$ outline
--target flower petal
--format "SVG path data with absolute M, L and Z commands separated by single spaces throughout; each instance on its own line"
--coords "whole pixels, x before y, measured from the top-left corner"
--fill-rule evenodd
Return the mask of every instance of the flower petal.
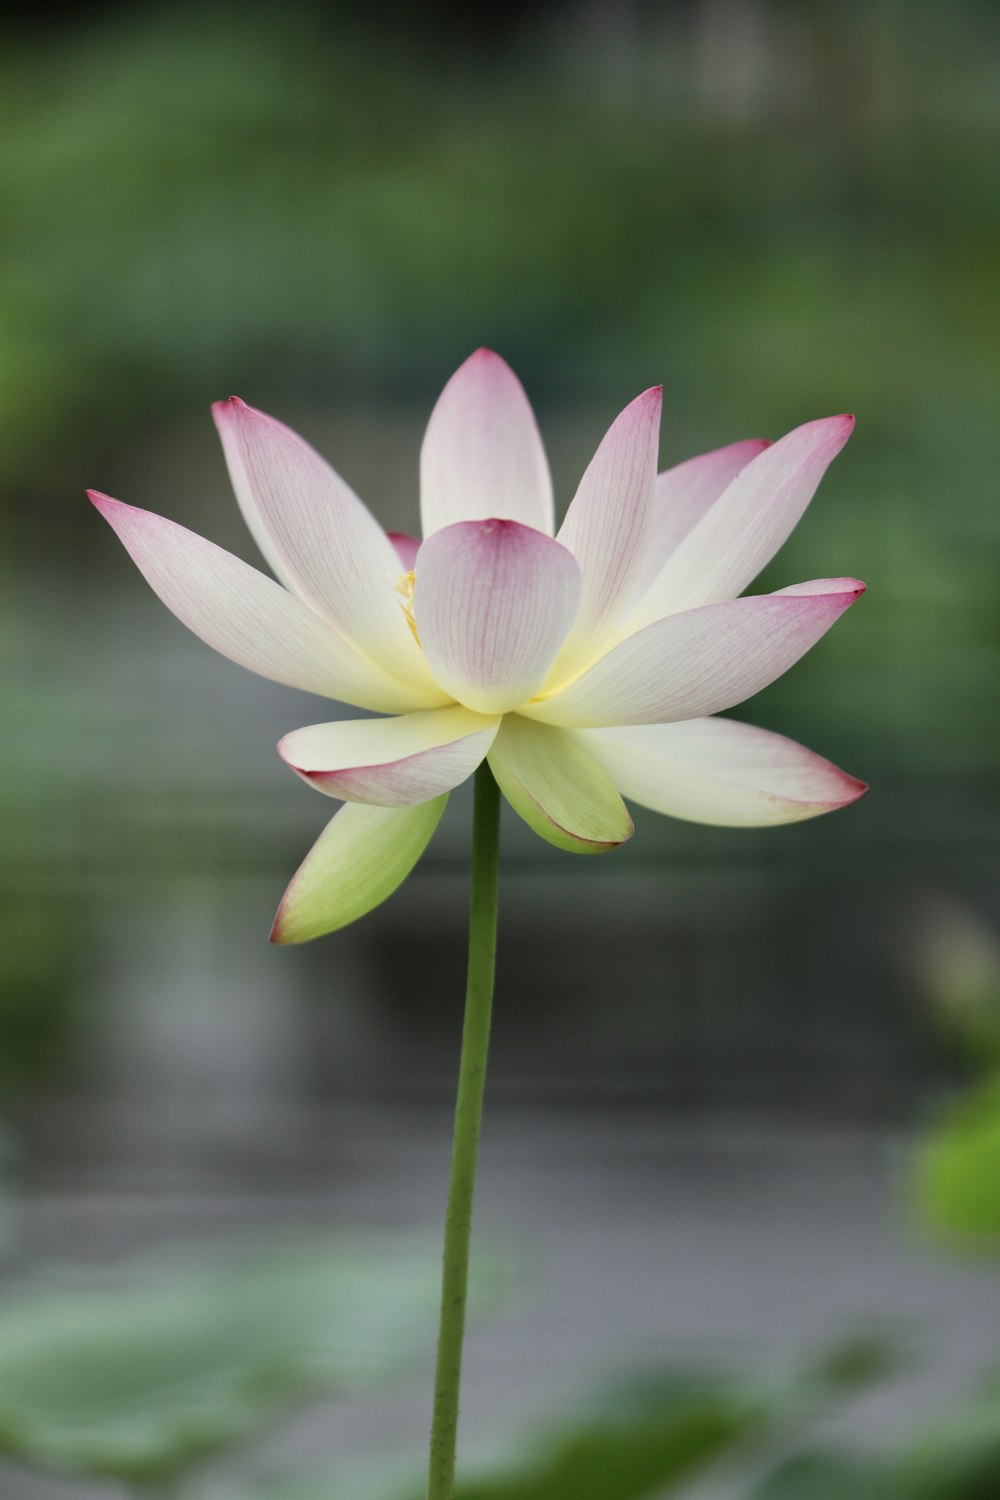
M 384 531 L 353 491 L 305 441 L 279 422 L 234 398 L 213 407 L 237 497 L 254 537 L 282 582 L 388 671 L 426 683 L 426 669 L 392 586 L 401 571 L 398 554 Z
M 866 785 L 789 738 L 737 721 L 712 717 L 668 724 L 650 724 L 576 731 L 573 737 L 605 770 L 625 797 L 661 813 L 694 822 L 735 827 L 770 826 L 804 820 L 846 806 L 867 792 Z
M 523 707 L 522 712 L 540 720 L 574 728 L 678 721 L 721 712 L 758 692 L 789 669 L 864 591 L 864 585 L 852 579 L 817 580 L 769 595 L 752 596 L 669 615 L 626 638 L 565 689 Z
M 647 541 L 658 452 L 662 388 L 657 386 L 641 394 L 615 420 L 586 471 L 557 538 L 577 559 L 583 576 L 582 602 L 574 626 L 553 668 L 553 680 L 574 676 L 595 654 L 613 630 L 633 589 Z
M 108 521 L 157 595 L 184 624 L 215 650 L 260 675 L 303 690 L 381 712 L 403 712 L 448 701 L 437 688 L 422 689 L 394 679 L 281 586 L 231 554 L 173 522 L 92 491 L 90 500 Z
M 437 826 L 447 802 L 447 794 L 435 799 L 409 807 L 387 808 L 350 803 L 341 808 L 326 827 L 293 878 L 282 899 L 271 932 L 271 941 L 285 944 L 302 942 L 342 928 L 365 915 L 395 891 L 418 861 Z
M 751 439 L 738 442 L 687 460 L 659 474 L 655 480 L 649 537 L 635 586 L 634 599 L 637 603 L 669 557 L 742 469 L 769 445 L 765 439 Z
M 421 544 L 419 539 L 408 534 L 396 532 L 388 532 L 387 536 L 393 547 L 402 566 L 403 571 L 412 571 L 415 565 L 417 552 Z
M 480 349 L 464 362 L 445 387 L 430 418 L 421 453 L 421 512 L 424 537 L 457 522 L 495 517 L 519 521 L 551 536 L 555 527 L 552 488 L 546 457 L 532 409 L 517 377 L 502 358 L 488 349 Z
M 397 807 L 426 801 L 452 789 L 471 775 L 486 754 L 496 734 L 500 718 L 488 719 L 458 705 L 390 718 L 321 723 L 291 732 L 278 745 L 279 754 L 303 779 L 329 795 L 353 802 Z
M 423 543 L 416 563 L 413 602 L 415 625 L 434 679 L 457 700 L 482 714 L 497 714 L 518 706 L 540 689 L 578 610 L 582 584 L 579 567 L 569 552 L 555 540 L 516 522 L 493 519 L 457 524 L 436 532 Z
M 530 827 L 545 840 L 568 852 L 599 853 L 617 847 L 633 834 L 632 819 L 607 773 L 564 731 L 511 715 L 505 717 L 488 756 L 490 767 L 505 797 Z
M 800 426 L 751 460 L 668 558 L 623 628 L 629 633 L 669 613 L 736 597 L 747 587 L 785 541 L 804 512 L 830 462 L 847 442 L 855 423 L 852 416 L 836 416 Z

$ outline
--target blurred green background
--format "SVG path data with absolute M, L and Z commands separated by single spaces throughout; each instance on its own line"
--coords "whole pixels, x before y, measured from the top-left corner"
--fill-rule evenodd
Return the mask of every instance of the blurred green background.
M 973 1069 L 934 1018 L 996 989 L 1000 832 L 998 299 L 1000 10 L 985 0 L 701 0 L 701 4 L 327 5 L 12 7 L 0 31 L 0 600 L 6 729 L 0 744 L 0 816 L 6 851 L 0 931 L 0 1096 L 23 1213 L 12 1262 L 118 1253 L 166 1233 L 301 1214 L 389 1225 L 433 1224 L 440 1210 L 461 987 L 468 801 L 459 794 L 417 875 L 360 927 L 298 952 L 269 951 L 265 934 L 282 888 L 332 809 L 280 766 L 275 740 L 327 710 L 216 659 L 155 601 L 82 497 L 86 485 L 163 512 L 252 560 L 207 409 L 232 391 L 287 421 L 318 445 L 389 527 L 416 529 L 419 437 L 438 390 L 466 354 L 486 342 L 515 365 L 537 409 L 563 508 L 609 420 L 649 383 L 665 384 L 663 466 L 710 447 L 853 409 L 859 428 L 761 587 L 851 573 L 870 585 L 860 607 L 744 716 L 801 740 L 872 783 L 872 795 L 843 815 L 777 831 L 729 833 L 638 815 L 635 840 L 608 860 L 573 862 L 509 822 L 494 1075 L 495 1217 L 550 1225 L 576 1223 L 552 1182 L 630 1162 L 637 1197 L 605 1213 L 641 1231 L 663 1162 L 705 1152 L 721 1197 L 744 1150 L 773 1163 L 810 1140 L 849 1142 L 846 1200 L 905 1207 L 884 1144 L 925 1119 Z M 861 1249 L 852 1285 L 871 1312 L 893 1297 L 867 1289 Z M 612 1237 L 592 1260 L 595 1288 L 619 1255 Z M 603 1225 L 603 1187 L 579 1187 Z M 810 1333 L 775 1307 L 768 1326 Z M 712 1306 L 710 1277 L 690 1306 Z

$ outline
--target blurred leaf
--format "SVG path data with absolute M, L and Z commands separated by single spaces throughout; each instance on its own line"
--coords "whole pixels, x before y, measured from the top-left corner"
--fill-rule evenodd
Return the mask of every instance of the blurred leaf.
M 195 1459 L 240 1438 L 302 1396 L 319 1391 L 356 1391 L 398 1370 L 414 1353 L 428 1350 L 438 1298 L 438 1255 L 376 1244 L 312 1239 L 216 1250 L 196 1258 L 143 1261 L 110 1281 L 36 1279 L 8 1291 L 0 1304 L 0 1449 L 25 1461 L 73 1473 L 149 1482 L 176 1472 Z
M 996 1500 L 1000 1493 L 1000 1379 L 1000 1375 L 993 1377 L 974 1400 L 943 1418 L 925 1426 L 898 1466 L 901 1489 L 907 1500 Z
M 915 934 L 914 949 L 916 977 L 942 1027 L 975 1057 L 1000 1058 L 1000 944 L 990 927 L 967 907 L 939 900 L 921 914 L 920 932 Z
M 794 1457 L 784 1462 L 750 1493 L 750 1500 L 888 1500 L 899 1495 L 880 1468 L 873 1464 L 867 1465 L 856 1459 L 833 1454 L 809 1454 Z
M 639 1378 L 605 1393 L 599 1404 L 571 1425 L 561 1425 L 530 1439 L 519 1453 L 506 1447 L 502 1461 L 460 1472 L 454 1500 L 639 1500 L 671 1494 L 708 1464 L 765 1430 L 774 1416 L 773 1402 L 716 1378 L 681 1371 Z M 373 1473 L 364 1484 L 344 1474 L 321 1481 L 289 1481 L 229 1495 L 225 1490 L 196 1491 L 188 1500 L 341 1500 L 363 1494 L 365 1500 L 420 1500 L 424 1492 L 422 1467 L 415 1466 L 413 1483 L 400 1485 Z
M 932 1227 L 965 1238 L 986 1247 L 1000 1247 L 1000 1080 L 994 1077 L 959 1104 L 929 1135 L 919 1154 L 917 1165 L 917 1190 L 922 1208 Z

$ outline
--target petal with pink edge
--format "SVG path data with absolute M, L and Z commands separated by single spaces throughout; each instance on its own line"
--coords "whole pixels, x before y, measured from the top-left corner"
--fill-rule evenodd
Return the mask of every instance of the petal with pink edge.
M 282 899 L 271 933 L 271 942 L 286 944 L 303 942 L 347 926 L 377 907 L 398 888 L 422 855 L 444 811 L 447 794 L 434 800 L 407 807 L 389 808 L 347 803 L 330 821 L 293 878 Z
M 631 632 L 669 613 L 736 597 L 747 587 L 778 550 L 800 519 L 830 462 L 842 450 L 854 427 L 854 417 L 838 416 L 804 424 L 753 458 L 673 551 L 626 622 L 623 632 Z
M 388 532 L 387 535 L 405 572 L 412 571 L 415 565 L 417 553 L 421 544 L 419 539 L 409 534 L 397 532 Z
M 668 724 L 650 724 L 572 732 L 577 743 L 603 767 L 623 796 L 657 812 L 692 822 L 735 827 L 765 827 L 804 820 L 850 805 L 867 791 L 866 785 L 804 747 L 783 736 L 734 720 L 706 718 Z
M 617 847 L 631 836 L 634 824 L 609 775 L 566 732 L 513 715 L 505 717 L 487 759 L 504 796 L 535 833 L 562 850 L 578 853 L 601 853 Z
M 431 415 L 421 451 L 421 512 L 424 537 L 457 522 L 497 517 L 521 522 L 551 536 L 555 527 L 551 480 L 545 453 L 532 409 L 519 380 L 501 356 L 482 348 L 465 361 L 445 387 Z
M 472 774 L 485 756 L 496 734 L 499 718 L 490 719 L 457 705 L 392 718 L 344 721 L 313 725 L 290 733 L 278 745 L 279 754 L 303 779 L 324 793 L 347 801 L 387 806 L 401 806 L 426 801 L 454 788 Z
M 213 407 L 236 494 L 252 533 L 282 582 L 388 671 L 426 683 L 426 670 L 393 586 L 401 570 L 397 551 L 369 511 L 339 475 L 300 437 L 278 421 L 234 398 Z
M 765 439 L 751 439 L 738 442 L 687 460 L 659 474 L 655 480 L 649 537 L 632 598 L 636 604 L 659 572 L 666 560 L 746 465 L 770 444 Z
M 574 626 L 553 668 L 554 681 L 574 675 L 595 656 L 614 628 L 632 592 L 647 542 L 658 452 L 662 389 L 658 386 L 643 393 L 620 414 L 607 433 L 583 477 L 557 538 L 577 558 L 583 577 L 582 601 Z
M 484 714 L 498 714 L 518 706 L 539 690 L 575 618 L 581 594 L 581 571 L 571 554 L 553 538 L 512 521 L 494 519 L 456 524 L 436 532 L 422 544 L 415 569 L 413 604 L 415 625 L 435 681 L 462 704 Z
M 380 712 L 404 712 L 448 701 L 436 687 L 422 688 L 391 677 L 292 594 L 233 555 L 171 521 L 91 491 L 91 501 L 109 523 L 156 594 L 185 625 L 215 650 L 261 676 L 307 691 Z
M 747 597 L 669 615 L 626 638 L 565 689 L 523 707 L 522 712 L 543 721 L 575 728 L 678 721 L 718 713 L 754 695 L 780 676 L 808 651 L 865 589 L 856 579 L 816 580 L 775 594 Z

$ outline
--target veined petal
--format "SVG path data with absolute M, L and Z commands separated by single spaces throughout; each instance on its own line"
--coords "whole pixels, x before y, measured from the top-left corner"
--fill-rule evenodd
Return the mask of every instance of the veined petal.
M 152 588 L 172 612 L 209 646 L 252 671 L 290 686 L 380 712 L 392 713 L 435 706 L 449 700 L 432 684 L 428 689 L 393 678 L 285 589 L 228 552 L 167 519 L 90 490 L 91 500 L 115 531 Z
M 454 788 L 473 772 L 485 756 L 496 734 L 500 718 L 486 718 L 459 705 L 383 719 L 344 721 L 314 725 L 291 732 L 278 744 L 279 755 L 305 780 L 326 794 L 351 802 L 390 806 L 401 806 L 426 801 Z
M 330 821 L 293 878 L 280 903 L 271 934 L 271 941 L 285 944 L 302 942 L 342 928 L 368 913 L 395 891 L 419 860 L 441 818 L 448 796 L 406 807 L 390 808 L 348 803 Z
M 566 732 L 510 714 L 504 718 L 487 760 L 505 798 L 540 837 L 568 852 L 597 853 L 613 849 L 631 837 L 634 825 L 609 775 Z
M 751 439 L 738 442 L 687 460 L 659 474 L 654 486 L 649 537 L 635 586 L 633 598 L 636 604 L 656 577 L 666 560 L 746 465 L 770 444 L 765 439 Z
M 456 522 L 497 518 L 515 520 L 551 536 L 555 527 L 551 480 L 545 453 L 532 409 L 517 377 L 502 358 L 488 349 L 480 349 L 464 362 L 445 387 L 431 415 L 421 451 L 421 513 L 424 538 Z
M 866 785 L 789 738 L 737 721 L 712 717 L 668 724 L 652 724 L 574 731 L 573 738 L 602 766 L 625 797 L 660 813 L 694 822 L 735 827 L 770 826 L 804 820 L 848 805 L 868 791 Z
M 582 601 L 574 626 L 553 668 L 553 681 L 575 675 L 594 655 L 613 630 L 633 589 L 647 540 L 658 452 L 662 388 L 657 386 L 643 393 L 620 414 L 606 435 L 584 475 L 557 538 L 577 558 L 583 577 Z
M 278 421 L 234 398 L 213 407 L 236 495 L 254 538 L 283 583 L 388 671 L 427 685 L 426 668 L 393 588 L 401 570 L 397 550 L 365 506 L 334 470 L 301 438 Z
M 565 689 L 523 707 L 521 712 L 544 721 L 574 728 L 665 722 L 702 717 L 724 710 L 754 695 L 789 669 L 864 591 L 864 584 L 852 579 L 816 580 L 774 594 L 746 597 L 670 615 L 627 637 Z
M 518 706 L 539 690 L 576 615 L 581 593 L 581 571 L 571 554 L 557 541 L 514 521 L 493 519 L 455 524 L 436 532 L 423 543 L 416 563 L 413 602 L 415 625 L 434 679 L 458 701 L 482 714 L 499 714 Z
M 622 633 L 634 631 L 666 614 L 732 598 L 740 594 L 770 560 L 797 524 L 828 466 L 847 441 L 854 427 L 854 417 L 838 416 L 804 424 L 761 452 L 746 465 L 698 523 L 691 529 L 668 558 L 626 622 Z

